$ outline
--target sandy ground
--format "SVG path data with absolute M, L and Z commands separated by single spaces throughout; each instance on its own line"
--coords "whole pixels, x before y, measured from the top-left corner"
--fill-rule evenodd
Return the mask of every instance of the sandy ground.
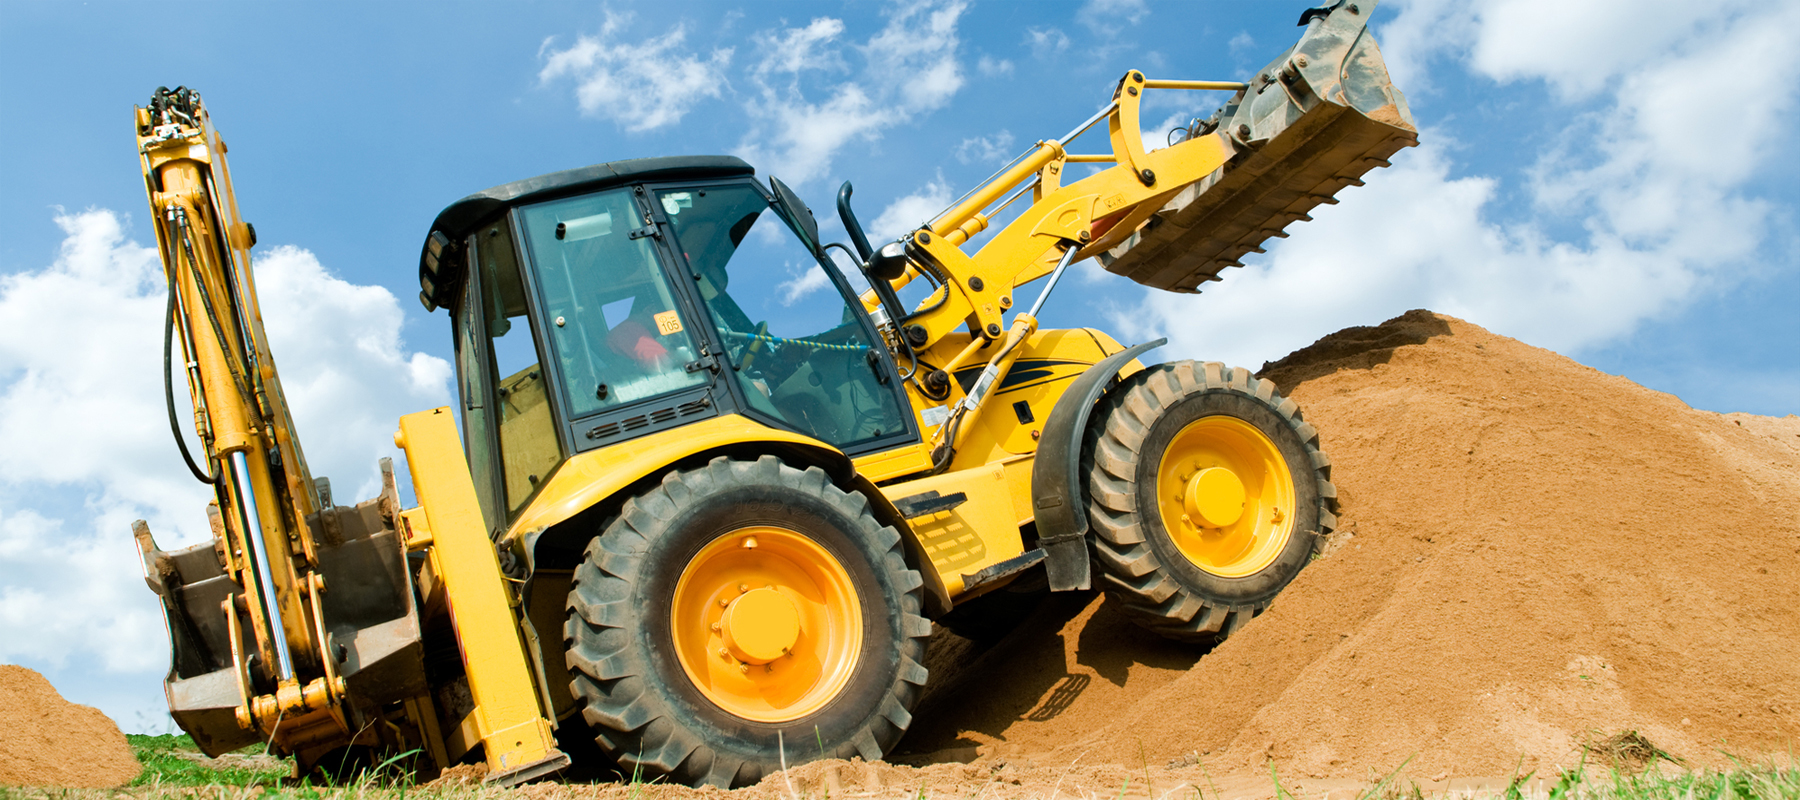
M 1427 790 L 1503 789 L 1516 773 L 1542 781 L 1593 757 L 1583 745 L 1629 729 L 1695 768 L 1792 752 L 1800 738 L 1800 418 L 1697 412 L 1676 399 L 1454 319 L 1417 310 L 1378 326 L 1344 330 L 1263 369 L 1320 429 L 1343 507 L 1339 532 L 1273 606 L 1232 638 L 1211 648 L 1170 644 L 1131 626 L 1102 595 L 1057 595 L 1000 641 L 982 646 L 939 631 L 930 652 L 931 684 L 890 764 L 832 761 L 809 763 L 730 794 L 748 800 L 823 796 L 1042 797 L 1271 797 L 1273 762 L 1285 789 L 1303 797 L 1351 797 L 1405 765 L 1399 779 Z M 137 773 L 121 736 L 97 711 L 68 705 L 28 669 L 0 667 L 0 782 L 118 785 Z M 510 792 L 533 797 L 697 797 L 721 790 L 541 783 Z M 479 779 L 480 769 L 463 767 L 444 777 L 440 786 Z M 85 752 L 95 757 L 22 761 L 36 753 Z
M 0 665 L 0 786 L 45 785 L 81 788 L 103 788 L 124 785 L 137 777 L 142 769 L 118 727 L 97 708 L 69 703 L 37 672 L 21 666 Z
M 940 631 L 930 654 L 931 685 L 890 765 L 832 761 L 805 765 L 740 791 L 748 797 L 891 796 L 924 788 L 931 796 L 1040 797 L 1274 796 L 1269 762 L 1278 765 L 1284 788 L 1305 796 L 1352 796 L 1404 765 L 1400 780 L 1431 790 L 1503 789 L 1517 773 L 1553 780 L 1558 771 L 1598 760 L 1583 745 L 1632 729 L 1696 769 L 1791 752 L 1800 736 L 1800 418 L 1697 412 L 1676 399 L 1452 318 L 1417 310 L 1378 326 L 1344 330 L 1265 368 L 1321 431 L 1343 506 L 1341 530 L 1271 609 L 1229 640 L 1207 650 L 1163 642 L 1130 626 L 1102 596 L 1057 596 L 1006 638 L 985 648 Z M 600 787 L 560 787 L 528 792 L 592 794 Z M 659 787 L 655 793 L 685 796 L 712 791 Z

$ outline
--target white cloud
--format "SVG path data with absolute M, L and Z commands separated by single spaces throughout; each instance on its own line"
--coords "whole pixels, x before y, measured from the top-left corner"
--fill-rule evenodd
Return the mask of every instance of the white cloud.
M 1513 31 L 1490 32 L 1487 25 L 1523 23 L 1499 12 L 1440 27 L 1448 7 L 1414 2 L 1388 29 L 1459 31 L 1469 48 L 1454 37 L 1430 45 L 1489 79 L 1540 76 L 1559 97 L 1574 97 L 1598 84 L 1608 88 L 1589 103 L 1545 109 L 1568 123 L 1550 142 L 1518 150 L 1537 154 L 1516 186 L 1503 176 L 1460 176 L 1451 156 L 1459 147 L 1448 131 L 1427 128 L 1420 147 L 1394 156 L 1395 167 L 1368 175 L 1368 186 L 1340 194 L 1341 204 L 1314 210 L 1315 221 L 1288 228 L 1293 236 L 1245 269 L 1230 270 L 1200 298 L 1149 291 L 1141 307 L 1116 309 L 1113 317 L 1130 339 L 1168 333 L 1177 352 L 1256 366 L 1346 325 L 1369 324 L 1409 308 L 1424 307 L 1459 316 L 1537 345 L 1568 352 L 1617 340 L 1643 321 L 1676 311 L 1696 295 L 1717 290 L 1759 267 L 1757 255 L 1770 233 L 1768 205 L 1743 189 L 1793 125 L 1794 86 L 1786 79 L 1800 59 L 1792 7 L 1685 20 L 1687 38 L 1645 34 L 1659 49 L 1646 53 L 1614 48 L 1616 59 L 1588 64 L 1599 83 L 1565 82 L 1566 50 L 1588 41 L 1608 50 L 1615 25 L 1595 25 L 1575 13 L 1545 16 L 1539 60 L 1493 45 L 1486 56 L 1479 42 L 1519 42 Z M 1432 59 L 1406 49 L 1414 40 L 1401 35 L 1383 42 L 1396 61 L 1417 70 Z M 1728 124 L 1708 124 L 1694 110 L 1700 106 L 1735 110 Z M 1521 3 L 1483 6 L 1505 12 Z M 1276 308 L 1283 325 L 1267 324 Z
M 1013 148 L 1014 137 L 1008 130 L 1002 130 L 994 134 L 964 139 L 955 151 L 956 158 L 962 163 L 989 162 L 1004 163 L 1016 154 Z
M 1235 57 L 1241 57 L 1248 54 L 1254 56 L 1256 44 L 1254 38 L 1246 31 L 1240 31 L 1227 42 L 1228 51 Z
M 977 60 L 977 70 L 982 76 L 991 78 L 1011 75 L 1014 71 L 1014 64 L 1008 59 L 994 59 L 993 57 L 984 55 Z
M 1068 49 L 1071 41 L 1067 34 L 1055 27 L 1045 28 L 1032 27 L 1027 29 L 1025 37 L 1025 42 L 1031 49 L 1035 57 L 1042 59 L 1054 56 Z
M 965 82 L 964 68 L 958 59 L 958 28 L 967 0 L 907 0 L 888 9 L 884 28 L 860 44 L 843 42 L 845 22 L 831 17 L 814 18 L 802 27 L 781 27 L 751 35 L 757 58 L 742 71 L 744 82 L 733 94 L 748 118 L 745 133 L 734 153 L 796 187 L 827 176 L 837 153 L 854 140 L 876 141 L 887 128 L 912 121 L 947 104 Z M 569 77 L 576 83 L 576 97 L 585 115 L 613 118 L 628 131 L 646 131 L 675 123 L 703 99 L 724 97 L 734 49 L 722 48 L 703 54 L 685 47 L 686 27 L 677 24 L 661 36 L 638 43 L 621 36 L 631 17 L 607 11 L 600 34 L 579 36 L 572 46 L 558 49 L 551 38 L 539 50 L 545 63 L 538 77 L 543 84 Z M 1010 71 L 1011 63 L 988 61 L 985 70 Z
M 165 549 L 201 542 L 210 537 L 204 510 L 211 494 L 188 474 L 170 438 L 159 373 L 166 294 L 156 250 L 127 239 L 119 217 L 106 209 L 57 216 L 65 235 L 58 258 L 48 267 L 0 277 L 0 408 L 0 589 L 0 662 L 21 663 L 46 673 L 65 692 L 92 699 L 118 721 L 161 729 L 159 682 L 168 654 L 161 612 L 143 581 L 129 523 L 144 517 Z M 376 457 L 395 454 L 390 439 L 399 414 L 445 403 L 449 366 L 440 359 L 406 351 L 399 338 L 400 306 L 384 288 L 354 286 L 326 273 L 308 251 L 280 246 L 257 256 L 257 276 L 265 325 L 314 475 L 335 475 L 338 502 L 353 502 L 373 495 Z M 176 381 L 183 430 L 192 437 L 184 383 Z
M 539 51 L 546 62 L 538 76 L 541 84 L 567 77 L 575 82 L 577 101 L 584 115 L 614 119 L 627 131 L 642 132 L 676 123 L 703 98 L 718 98 L 726 81 L 725 70 L 732 58 L 732 48 L 715 49 L 704 57 L 676 52 L 686 40 L 685 26 L 678 24 L 660 36 L 644 40 L 612 41 L 630 23 L 630 14 L 621 15 L 608 11 L 598 36 L 580 35 L 572 46 L 561 50 L 553 47 L 554 38 L 546 39 Z
M 1119 34 L 1125 26 L 1138 24 L 1149 12 L 1144 0 L 1087 0 L 1077 12 L 1076 19 L 1084 27 L 1099 32 L 1102 36 L 1110 38 Z
M 1671 52 L 1721 33 L 1721 26 L 1742 10 L 1771 9 L 1780 17 L 1782 5 L 1738 0 L 1694 3 L 1671 0 L 1589 0 L 1580 3 L 1561 0 L 1495 0 L 1478 4 L 1445 0 L 1401 0 L 1402 14 L 1380 30 L 1396 81 L 1419 92 L 1432 84 L 1425 62 L 1448 52 L 1465 58 L 1474 71 L 1500 81 L 1544 79 L 1566 99 L 1593 96 L 1614 79 L 1660 61 Z M 1786 15 L 1792 17 L 1794 4 L 1786 3 Z
M 786 29 L 777 34 L 763 33 L 755 37 L 765 56 L 753 68 L 753 73 L 761 77 L 766 77 L 776 73 L 798 74 L 808 70 L 843 70 L 844 65 L 841 55 L 827 46 L 845 30 L 843 21 L 831 18 L 816 18 L 803 28 Z
M 798 185 L 827 176 L 836 153 L 855 139 L 875 140 L 884 130 L 946 105 L 966 80 L 956 54 L 959 43 L 956 27 L 967 4 L 961 0 L 927 0 L 893 8 L 884 29 L 857 48 L 866 64 L 859 77 L 807 91 L 801 79 L 807 70 L 846 69 L 843 53 L 834 43 L 845 27 L 835 19 L 815 19 L 806 27 L 757 36 L 761 60 L 750 70 L 755 91 L 744 104 L 752 125 L 736 152 L 764 172 Z
M 790 307 L 800 300 L 830 285 L 829 275 L 815 264 L 802 264 L 797 270 L 793 264 L 787 264 L 787 270 L 793 277 L 778 284 L 777 289 L 780 296 L 779 301 L 783 307 Z
M 333 477 L 337 502 L 346 504 L 375 496 L 380 490 L 378 458 L 394 457 L 397 471 L 405 464 L 391 440 L 401 415 L 449 403 L 450 363 L 422 352 L 408 352 L 399 332 L 404 318 L 397 299 L 384 287 L 355 285 L 330 274 L 309 250 L 283 245 L 258 254 L 256 266 L 267 334 L 313 475 Z M 443 315 L 427 318 L 432 327 L 448 325 Z
M 869 228 L 873 243 L 878 247 L 922 226 L 948 206 L 953 198 L 950 187 L 941 174 L 913 193 L 899 198 L 888 205 L 876 218 Z
M 0 485 L 82 485 L 99 487 L 103 503 L 126 503 L 171 511 L 193 498 L 204 496 L 173 450 L 162 400 L 161 353 L 164 298 L 159 260 L 155 249 L 124 240 L 122 224 L 110 211 L 88 211 L 55 218 L 65 234 L 57 260 L 47 269 L 0 277 L 0 360 L 0 465 Z

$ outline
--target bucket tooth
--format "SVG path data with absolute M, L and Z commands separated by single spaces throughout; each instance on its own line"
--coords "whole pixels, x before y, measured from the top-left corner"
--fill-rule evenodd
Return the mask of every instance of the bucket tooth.
M 1134 233 L 1098 259 L 1106 269 L 1153 288 L 1189 292 L 1235 261 L 1233 255 L 1258 251 L 1268 238 L 1285 238 L 1284 226 L 1313 219 L 1304 210 L 1338 201 L 1334 195 L 1345 187 L 1365 185 L 1360 176 L 1372 169 L 1389 166 L 1393 153 L 1417 144 L 1417 130 L 1402 92 L 1393 86 L 1378 47 L 1365 25 L 1375 3 L 1366 1 L 1310 11 L 1299 43 L 1260 72 L 1261 76 L 1281 75 L 1279 80 L 1260 80 L 1231 99 L 1216 115 L 1217 124 L 1191 130 L 1191 136 L 1218 136 L 1235 155 L 1217 171 L 1181 191 Z

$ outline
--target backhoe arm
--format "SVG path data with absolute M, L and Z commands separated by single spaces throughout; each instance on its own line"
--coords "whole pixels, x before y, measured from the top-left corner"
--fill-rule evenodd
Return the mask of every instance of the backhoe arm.
M 151 588 L 161 596 L 169 621 L 174 663 L 166 683 L 172 714 L 206 751 L 215 755 L 260 740 L 310 770 L 329 754 L 363 746 L 380 753 L 420 753 L 421 765 L 445 766 L 481 746 L 494 782 L 510 784 L 552 773 L 570 762 L 555 746 L 506 584 L 480 514 L 451 415 L 443 408 L 404 417 L 395 443 L 405 448 L 422 508 L 401 510 L 389 460 L 382 459 L 382 495 L 348 509 L 332 503 L 328 484 L 309 475 L 263 328 L 249 257 L 255 233 L 238 215 L 221 140 L 196 92 L 158 90 L 148 107 L 136 109 L 138 147 L 169 291 L 169 346 L 178 343 L 193 406 L 200 464 L 180 445 L 196 475 L 214 487 L 213 543 L 175 552 L 161 551 L 141 520 L 135 527 Z M 455 636 L 433 640 L 456 645 L 474 708 L 443 704 L 428 684 L 416 569 L 441 615 L 454 610 Z
M 251 227 L 239 218 L 225 160 L 225 147 L 195 92 L 159 90 L 149 107 L 136 110 L 139 152 L 165 276 L 171 288 L 174 331 L 182 352 L 205 468 L 214 481 L 232 574 L 242 586 L 256 652 L 247 671 L 282 686 L 296 681 L 299 669 L 317 670 L 324 664 L 306 600 L 310 588 L 300 577 L 318 558 L 305 522 L 320 506 L 297 440 L 264 332 L 250 266 Z M 325 681 L 297 689 L 320 703 L 336 688 Z

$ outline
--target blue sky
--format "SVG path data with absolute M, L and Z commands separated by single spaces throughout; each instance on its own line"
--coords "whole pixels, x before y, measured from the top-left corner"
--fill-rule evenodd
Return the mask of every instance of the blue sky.
M 315 473 L 333 476 L 340 498 L 368 496 L 396 416 L 447 401 L 449 338 L 444 315 L 427 316 L 414 298 L 416 261 L 425 229 L 440 208 L 470 192 L 526 176 L 627 157 L 731 152 L 788 181 L 827 220 L 838 183 L 853 179 L 862 219 L 889 237 L 925 219 L 1031 141 L 1060 135 L 1102 104 L 1125 69 L 1171 78 L 1243 79 L 1294 41 L 1301 2 L 1215 3 L 1085 2 L 605 3 L 195 3 L 180 17 L 167 5 L 12 1 L 0 13 L 0 491 L 0 660 L 43 670 L 69 697 L 104 708 L 128 729 L 161 729 L 159 680 L 168 658 L 156 607 L 137 575 L 128 522 L 146 517 L 165 546 L 204 539 L 204 498 L 168 442 L 158 383 L 162 290 L 131 132 L 131 110 L 162 84 L 199 89 L 229 144 L 241 208 L 256 227 L 265 316 Z M 1257 367 L 1342 326 L 1375 323 L 1416 306 L 1450 313 L 1719 412 L 1800 413 L 1800 264 L 1796 264 L 1795 68 L 1800 58 L 1800 3 L 1504 0 L 1386 2 L 1373 24 L 1423 139 L 1261 257 L 1198 296 L 1155 294 L 1091 265 L 1077 270 L 1047 306 L 1046 326 L 1101 326 L 1122 339 L 1172 338 L 1164 357 L 1204 357 Z M 1219 96 L 1160 92 L 1146 99 L 1147 140 L 1216 106 Z

